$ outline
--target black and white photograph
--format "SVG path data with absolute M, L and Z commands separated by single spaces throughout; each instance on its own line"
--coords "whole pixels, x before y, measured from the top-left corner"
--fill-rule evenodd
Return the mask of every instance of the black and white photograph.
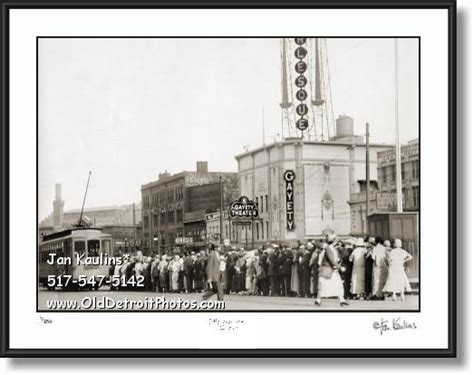
M 419 38 L 336 38 L 302 37 L 290 38 L 38 38 L 38 311 L 218 310 L 297 311 L 418 310 L 420 289 L 419 92 Z

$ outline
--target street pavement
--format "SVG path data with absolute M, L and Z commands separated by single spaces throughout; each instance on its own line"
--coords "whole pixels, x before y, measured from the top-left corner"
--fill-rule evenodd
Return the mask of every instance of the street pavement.
M 337 299 L 323 299 L 321 307 L 315 306 L 313 298 L 285 297 L 259 296 L 239 295 L 224 295 L 225 306 L 225 310 L 238 311 L 246 310 L 263 311 L 289 311 L 293 310 L 315 311 L 326 311 L 330 310 L 345 311 L 379 311 L 396 310 L 400 311 L 411 310 L 418 310 L 418 295 L 407 295 L 404 302 L 399 300 L 395 301 L 388 297 L 382 301 L 371 301 L 349 300 L 349 306 L 341 307 Z M 145 300 L 146 298 L 165 297 L 167 301 L 171 301 L 179 299 L 189 301 L 200 301 L 202 294 L 196 293 L 183 293 L 179 294 L 169 293 L 160 293 L 136 291 L 113 291 L 103 288 L 98 291 L 54 291 L 40 290 L 38 293 L 38 310 L 48 310 L 47 300 L 72 301 L 78 301 L 78 304 L 85 297 L 94 297 L 98 300 L 103 299 L 107 299 L 115 301 L 120 301 L 126 298 L 134 301 Z M 216 300 L 214 296 L 209 300 Z

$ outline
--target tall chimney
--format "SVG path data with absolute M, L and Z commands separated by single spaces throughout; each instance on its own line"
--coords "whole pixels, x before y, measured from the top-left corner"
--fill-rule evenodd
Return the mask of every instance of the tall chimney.
M 196 164 L 196 171 L 199 173 L 207 173 L 208 171 L 208 162 L 206 161 L 197 161 Z
M 61 184 L 57 183 L 55 186 L 55 199 L 53 202 L 53 223 L 54 227 L 61 227 L 63 222 L 63 217 L 64 201 L 62 200 L 61 193 Z

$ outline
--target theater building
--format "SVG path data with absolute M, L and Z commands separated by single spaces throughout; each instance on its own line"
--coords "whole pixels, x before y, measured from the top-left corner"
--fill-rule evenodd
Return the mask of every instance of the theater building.
M 236 156 L 238 171 L 240 194 L 248 197 L 257 203 L 259 210 L 259 219 L 253 223 L 252 230 L 256 244 L 273 240 L 293 242 L 299 240 L 318 237 L 330 232 L 343 236 L 351 234 L 351 212 L 349 204 L 352 194 L 360 192 L 360 185 L 358 181 L 365 179 L 366 169 L 366 147 L 363 137 L 353 135 L 353 121 L 349 116 L 338 117 L 336 124 L 336 135 L 327 141 L 311 141 L 300 138 L 289 138 L 256 148 Z M 371 180 L 377 180 L 377 153 L 389 149 L 394 146 L 383 144 L 369 144 Z

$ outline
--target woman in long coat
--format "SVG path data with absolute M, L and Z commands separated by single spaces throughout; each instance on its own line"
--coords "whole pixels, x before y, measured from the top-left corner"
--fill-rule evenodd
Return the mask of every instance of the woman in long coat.
M 351 293 L 362 299 L 362 297 L 365 291 L 365 257 L 367 250 L 366 250 L 364 241 L 362 238 L 358 238 L 355 244 L 355 248 L 352 252 L 349 258 L 353 265 L 352 269 L 351 286 Z
M 170 262 L 169 267 L 169 268 L 171 272 L 171 290 L 174 292 L 178 292 L 179 288 L 179 274 L 182 267 L 182 265 L 179 259 L 179 255 L 175 255 L 175 256 L 174 260 Z
M 299 291 L 299 287 L 298 266 L 298 260 L 299 262 L 298 250 L 293 250 L 293 261 L 291 271 L 291 283 L 290 281 L 291 287 L 291 292 L 296 295 Z
M 160 288 L 162 292 L 167 292 L 168 290 L 168 265 L 167 256 L 163 255 L 160 262 L 159 263 L 158 267 L 160 280 Z
M 394 248 L 388 256 L 388 278 L 383 291 L 392 293 L 392 297 L 395 302 L 396 298 L 396 294 L 400 293 L 401 300 L 404 301 L 404 295 L 405 291 L 411 291 L 409 281 L 404 268 L 405 263 L 413 258 L 408 252 L 401 248 L 402 244 L 400 239 L 396 239 L 394 243 Z

